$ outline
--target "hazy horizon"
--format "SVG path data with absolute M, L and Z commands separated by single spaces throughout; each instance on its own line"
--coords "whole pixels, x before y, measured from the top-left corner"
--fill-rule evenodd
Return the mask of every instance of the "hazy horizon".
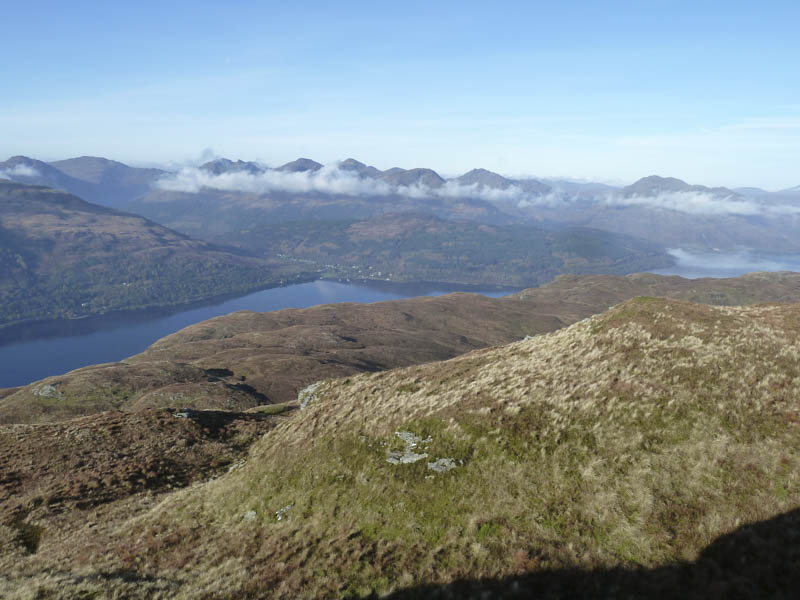
M 644 173 L 631 179 L 626 180 L 600 176 L 593 178 L 579 177 L 566 174 L 557 175 L 517 172 L 519 173 L 497 172 L 478 164 L 459 172 L 448 172 L 431 165 L 411 163 L 405 165 L 393 164 L 375 164 L 365 157 L 348 156 L 321 163 L 327 167 L 334 167 L 345 160 L 354 159 L 367 165 L 383 170 L 394 168 L 410 169 L 419 168 L 426 168 L 434 171 L 446 180 L 457 178 L 474 169 L 486 169 L 511 180 L 535 179 L 546 183 L 565 182 L 580 184 L 600 184 L 621 188 L 630 185 L 643 178 L 654 176 L 679 179 L 693 185 L 702 185 L 710 187 L 726 187 L 733 190 L 741 188 L 756 188 L 769 193 L 779 192 L 800 186 L 796 185 L 779 188 L 771 188 L 754 184 L 734 185 L 724 182 L 695 181 L 674 173 L 660 172 Z M 181 160 L 172 160 L 161 162 L 150 160 L 126 161 L 114 156 L 103 156 L 84 153 L 60 156 L 42 156 L 13 153 L 6 155 L 4 160 L 19 156 L 50 163 L 79 158 L 99 158 L 119 162 L 131 167 L 140 168 L 155 168 L 170 172 L 176 172 L 186 168 L 199 167 L 206 163 L 219 159 L 228 159 L 234 161 L 252 162 L 269 169 L 275 169 L 285 164 L 301 158 L 316 160 L 314 156 L 293 156 L 271 163 L 255 158 L 236 154 L 230 155 L 222 155 L 207 147 L 194 157 Z M 7 177 L 8 173 L 0 170 L 0 177 Z
M 712 186 L 754 186 L 777 191 L 799 185 L 795 169 L 800 157 L 800 79 L 792 76 L 800 44 L 794 30 L 800 7 L 791 1 L 770 3 L 769 11 L 755 5 L 655 1 L 640 3 L 619 0 L 598 5 L 507 2 L 491 7 L 474 3 L 403 3 L 402 7 L 355 2 L 341 6 L 312 2 L 300 6 L 204 3 L 70 4 L 52 2 L 8 5 L 3 12 L 8 26 L 0 46 L 11 59 L 4 67 L 7 85 L 0 102 L 0 155 L 22 154 L 47 160 L 83 155 L 104 156 L 129 164 L 187 163 L 209 148 L 221 156 L 251 159 L 274 165 L 307 155 L 325 164 L 351 156 L 380 168 L 429 166 L 441 173 L 463 173 L 476 166 L 511 176 L 629 182 L 650 174 L 662 174 Z

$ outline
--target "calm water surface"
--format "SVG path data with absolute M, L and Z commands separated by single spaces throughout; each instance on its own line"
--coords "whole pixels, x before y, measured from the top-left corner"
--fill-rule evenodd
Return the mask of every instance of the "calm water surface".
M 325 281 L 269 289 L 212 304 L 169 311 L 161 310 L 94 317 L 84 319 L 43 323 L 0 332 L 0 387 L 14 387 L 91 364 L 117 361 L 142 351 L 158 339 L 192 324 L 239 310 L 270 311 L 286 308 L 302 308 L 320 304 L 340 302 L 360 302 L 365 303 L 424 295 L 436 296 L 464 289 L 445 285 L 401 284 L 349 284 Z M 506 291 L 474 289 L 476 293 L 495 297 L 511 293 Z

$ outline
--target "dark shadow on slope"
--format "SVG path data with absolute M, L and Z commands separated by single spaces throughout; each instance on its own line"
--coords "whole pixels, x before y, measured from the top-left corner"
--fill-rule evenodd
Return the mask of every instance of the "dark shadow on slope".
M 411 598 L 519 598 L 566 599 L 577 598 L 604 599 L 661 598 L 737 600 L 765 598 L 790 600 L 800 598 L 800 508 L 766 521 L 744 526 L 719 538 L 707 547 L 694 562 L 680 563 L 652 569 L 638 568 L 619 568 L 589 571 L 573 569 L 535 571 L 521 576 L 500 579 L 460 580 L 447 585 L 422 585 L 401 590 L 389 596 L 392 600 Z

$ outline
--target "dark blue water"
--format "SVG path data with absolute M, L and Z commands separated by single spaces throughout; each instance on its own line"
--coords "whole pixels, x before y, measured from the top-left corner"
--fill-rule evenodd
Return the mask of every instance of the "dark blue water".
M 360 302 L 365 303 L 424 295 L 434 296 L 465 289 L 454 286 L 414 284 L 348 284 L 325 281 L 314 282 L 264 290 L 244 296 L 215 303 L 169 311 L 162 310 L 100 316 L 77 320 L 49 322 L 0 331 L 0 387 L 14 387 L 91 364 L 114 362 L 141 352 L 158 339 L 192 324 L 239 310 L 270 311 L 286 308 L 302 308 L 320 304 L 343 302 Z M 506 291 L 474 289 L 476 293 L 495 297 L 510 293 Z

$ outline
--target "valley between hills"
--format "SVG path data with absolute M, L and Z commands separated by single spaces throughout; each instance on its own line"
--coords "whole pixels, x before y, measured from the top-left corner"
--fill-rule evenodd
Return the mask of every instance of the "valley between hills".
M 276 167 L 224 159 L 171 171 L 135 168 L 103 158 L 83 157 L 48 163 L 18 156 L 0 166 L 0 326 L 167 306 L 314 279 L 416 281 L 526 288 L 498 299 L 465 293 L 363 304 L 347 303 L 266 312 L 241 311 L 191 325 L 118 362 L 92 365 L 0 392 L 0 597 L 13 599 L 50 598 L 280 598 L 579 597 L 790 598 L 799 586 L 800 428 L 800 273 L 759 272 L 728 279 L 686 279 L 643 272 L 673 265 L 677 250 L 737 255 L 797 254 L 797 191 L 729 190 L 650 175 L 624 188 L 592 183 L 509 179 L 480 168 L 447 180 L 428 168 L 380 170 L 351 159 L 327 166 L 305 158 Z
M 759 273 L 733 279 L 688 280 L 651 274 L 563 276 L 552 283 L 494 300 L 471 294 L 260 313 L 241 312 L 192 326 L 119 363 L 90 367 L 0 393 L 0 498 L 0 596 L 11 598 L 123 597 L 127 598 L 462 597 L 620 597 L 789 597 L 798 584 L 797 508 L 800 504 L 800 312 L 800 274 Z
M 800 249 L 795 233 L 800 215 L 797 191 L 774 192 L 695 185 L 670 177 L 647 176 L 626 187 L 562 180 L 514 179 L 480 168 L 446 179 L 430 168 L 377 168 L 350 158 L 327 166 L 304 157 L 276 167 L 221 158 L 196 166 L 169 170 L 133 167 L 105 158 L 83 156 L 49 163 L 23 156 L 10 157 L 0 167 L 0 235 L 0 328 L 20 323 L 180 305 L 313 279 L 370 280 L 492 286 L 518 289 L 544 284 L 561 274 L 628 274 L 672 267 L 676 251 L 798 256 Z

